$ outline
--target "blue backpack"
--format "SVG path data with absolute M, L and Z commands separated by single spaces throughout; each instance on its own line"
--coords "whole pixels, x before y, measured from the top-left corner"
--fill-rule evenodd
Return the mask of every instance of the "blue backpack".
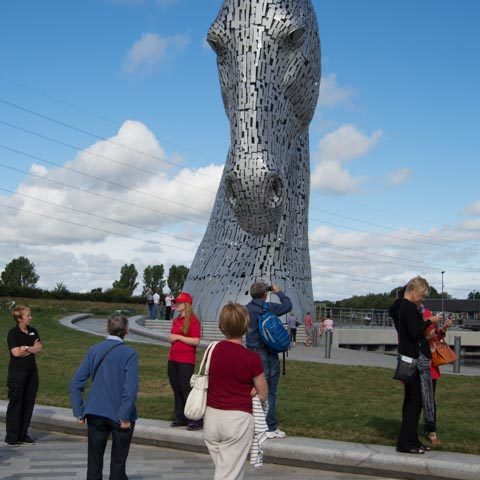
M 288 351 L 290 344 L 290 336 L 279 318 L 272 312 L 268 310 L 268 303 L 263 303 L 263 312 L 258 317 L 258 329 L 262 340 L 271 351 L 278 353 Z

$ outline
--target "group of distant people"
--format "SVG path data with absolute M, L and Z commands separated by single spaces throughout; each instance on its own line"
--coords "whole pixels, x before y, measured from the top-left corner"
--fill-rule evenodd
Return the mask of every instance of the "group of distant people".
M 287 317 L 286 325 L 290 333 L 291 344 L 291 348 L 295 348 L 297 341 L 297 329 L 302 323 L 298 319 L 293 310 Z M 314 333 L 314 322 L 311 313 L 307 312 L 303 319 L 303 324 L 305 331 L 305 338 L 304 345 L 307 347 L 311 347 Z M 319 324 L 315 326 L 317 330 L 317 336 L 321 337 L 326 330 L 333 330 L 334 321 L 329 317 L 321 320 Z
M 244 464 L 254 438 L 256 422 L 252 414 L 255 397 L 265 410 L 266 438 L 283 438 L 287 435 L 277 425 L 276 405 L 280 370 L 279 355 L 269 349 L 260 336 L 258 321 L 270 291 L 278 297 L 279 303 L 268 302 L 268 309 L 279 317 L 292 311 L 292 302 L 277 285 L 269 286 L 263 282 L 255 282 L 250 289 L 251 301 L 245 306 L 235 303 L 226 304 L 219 314 L 219 326 L 226 338 L 212 351 L 206 412 L 202 420 L 191 420 L 185 416 L 185 404 L 191 388 L 190 379 L 194 372 L 197 348 L 201 339 L 200 321 L 192 310 L 193 298 L 188 292 L 182 292 L 170 302 L 176 312 L 168 339 L 170 343 L 167 371 L 174 398 L 174 418 L 170 424 L 171 428 L 186 427 L 190 430 L 204 429 L 204 440 L 215 465 L 215 479 L 243 479 Z M 139 383 L 138 354 L 123 341 L 129 332 L 128 318 L 116 313 L 108 318 L 106 339 L 90 348 L 70 383 L 70 395 L 74 415 L 80 424 L 88 424 L 88 479 L 102 479 L 104 453 L 108 438 L 112 437 L 110 479 L 127 479 L 125 468 L 137 416 L 135 404 Z M 421 443 L 417 431 L 420 413 L 424 408 L 426 436 L 432 446 L 440 443 L 436 433 L 435 383 L 441 372 L 431 365 L 431 339 L 443 337 L 451 322 L 446 321 L 441 329 L 437 327 L 441 318 L 424 309 L 422 303 L 429 290 L 429 284 L 421 276 L 410 280 L 390 310 L 399 338 L 399 354 L 414 358 L 419 370 L 414 382 L 405 386 L 401 428 L 397 443 L 397 451 L 420 454 L 431 448 Z M 10 353 L 8 384 L 9 402 L 6 417 L 6 443 L 13 446 L 35 442 L 27 433 L 38 388 L 38 374 L 34 356 L 44 348 L 38 333 L 30 324 L 32 320 L 30 308 L 18 305 L 12 310 L 16 326 L 9 331 L 7 340 Z M 313 319 L 308 312 L 303 321 L 310 344 L 313 331 Z M 287 319 L 291 329 L 297 328 L 300 323 L 292 312 Z M 323 329 L 333 329 L 333 321 L 329 317 L 323 321 Z M 86 399 L 84 394 L 89 378 L 91 384 Z M 293 332 L 292 341 L 297 341 Z
M 167 294 L 164 298 L 165 302 L 161 301 L 161 297 L 159 293 L 151 288 L 146 286 L 144 294 L 146 305 L 148 309 L 148 315 L 149 319 L 161 319 L 170 320 L 172 315 L 172 302 L 174 301 L 174 297 L 171 292 Z

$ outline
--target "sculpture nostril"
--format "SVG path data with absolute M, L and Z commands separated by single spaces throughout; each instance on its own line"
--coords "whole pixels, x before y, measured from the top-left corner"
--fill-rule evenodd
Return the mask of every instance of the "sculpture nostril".
M 233 208 L 236 206 L 237 202 L 237 195 L 235 189 L 235 181 L 232 177 L 231 175 L 227 175 L 225 179 L 225 187 L 226 197 L 229 205 Z
M 267 177 L 266 184 L 266 188 L 265 192 L 266 194 L 266 202 L 268 207 L 273 209 L 278 207 L 282 205 L 283 201 L 284 191 L 283 183 L 280 177 L 276 173 L 272 173 Z

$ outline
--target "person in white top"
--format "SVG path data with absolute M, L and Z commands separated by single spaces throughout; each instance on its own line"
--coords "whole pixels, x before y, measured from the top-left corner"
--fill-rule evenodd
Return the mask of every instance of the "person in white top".
M 166 320 L 170 320 L 171 316 L 172 306 L 172 302 L 174 299 L 174 297 L 171 292 L 165 297 L 165 303 L 166 309 L 165 318 Z
M 323 324 L 324 330 L 333 330 L 333 327 L 334 323 L 332 319 L 328 317 L 323 321 Z
M 159 319 L 159 312 L 160 300 L 160 296 L 157 291 L 153 294 L 153 298 L 155 309 L 155 315 L 156 319 Z

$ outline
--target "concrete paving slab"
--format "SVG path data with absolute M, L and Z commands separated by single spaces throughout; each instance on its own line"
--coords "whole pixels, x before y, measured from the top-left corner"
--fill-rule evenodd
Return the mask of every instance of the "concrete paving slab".
M 397 453 L 393 447 L 296 437 L 288 437 L 284 439 L 268 440 L 265 449 L 265 460 L 271 463 L 325 470 L 337 471 L 396 478 L 439 480 L 445 479 L 480 480 L 480 456 L 446 452 L 429 452 L 424 455 L 416 455 Z M 203 433 L 197 431 L 191 432 L 183 428 L 169 428 L 169 422 L 149 419 L 139 419 L 135 429 L 134 442 L 142 444 L 200 452 L 206 452 L 203 442 Z M 75 421 L 70 409 L 36 405 L 31 427 L 77 435 L 86 435 L 86 429 Z M 0 421 L 4 421 L 7 403 L 0 400 Z

